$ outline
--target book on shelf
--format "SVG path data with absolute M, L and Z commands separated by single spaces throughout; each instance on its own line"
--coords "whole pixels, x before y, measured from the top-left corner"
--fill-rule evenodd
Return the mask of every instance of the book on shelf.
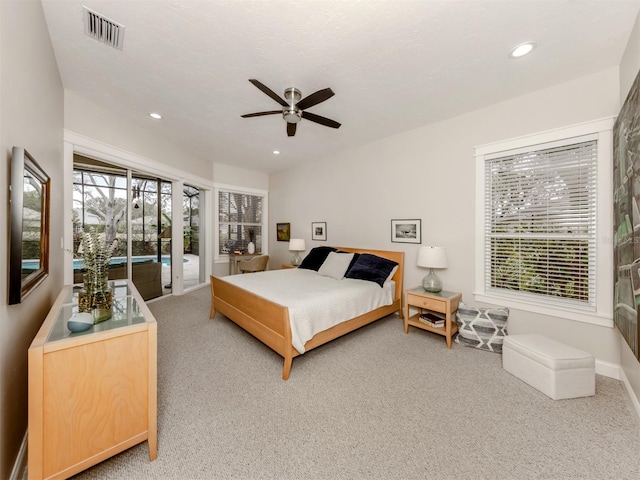
M 419 321 L 424 324 L 432 327 L 439 328 L 443 328 L 445 327 L 445 323 L 434 323 L 420 318 Z
M 419 321 L 430 326 L 435 327 L 444 327 L 446 322 L 446 316 L 431 312 L 427 312 L 425 313 L 421 313 L 419 317 Z

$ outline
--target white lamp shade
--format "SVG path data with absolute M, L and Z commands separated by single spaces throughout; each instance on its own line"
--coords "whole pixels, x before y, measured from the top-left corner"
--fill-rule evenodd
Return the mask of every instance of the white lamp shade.
M 303 239 L 291 239 L 289 243 L 289 250 L 292 251 L 303 251 L 306 249 L 305 244 L 305 240 Z
M 447 263 L 446 250 L 442 247 L 424 246 L 420 248 L 418 255 L 417 266 L 429 268 L 447 268 Z

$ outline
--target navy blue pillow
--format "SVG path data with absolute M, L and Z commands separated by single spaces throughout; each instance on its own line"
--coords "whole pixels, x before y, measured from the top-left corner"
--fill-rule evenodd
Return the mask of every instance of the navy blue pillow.
M 323 246 L 318 247 L 314 247 L 309 253 L 302 261 L 298 268 L 304 269 L 308 269 L 318 271 L 321 266 L 324 262 L 329 254 L 329 253 L 337 251 L 337 249 L 333 247 Z
M 363 253 L 359 255 L 355 262 L 350 266 L 349 270 L 345 273 L 345 278 L 350 278 L 371 281 L 377 283 L 382 287 L 384 283 L 393 269 L 398 263 L 375 255 Z

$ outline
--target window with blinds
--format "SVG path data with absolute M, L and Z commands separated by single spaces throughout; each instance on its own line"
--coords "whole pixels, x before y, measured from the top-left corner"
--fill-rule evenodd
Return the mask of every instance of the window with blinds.
M 533 149 L 497 153 L 485 158 L 485 230 L 484 234 L 485 288 L 503 295 L 561 305 L 595 308 L 596 238 L 597 136 L 537 146 Z
M 255 245 L 255 252 L 262 252 L 263 228 L 263 213 L 264 195 L 253 194 L 221 189 L 218 192 L 218 253 L 224 255 L 238 251 L 246 251 L 248 244 L 252 241 Z

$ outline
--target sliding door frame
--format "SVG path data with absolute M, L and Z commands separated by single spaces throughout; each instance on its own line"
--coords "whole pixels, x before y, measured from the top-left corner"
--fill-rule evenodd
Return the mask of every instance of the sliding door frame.
M 72 222 L 73 200 L 73 157 L 74 153 L 104 161 L 128 169 L 142 172 L 162 178 L 172 182 L 172 225 L 176 226 L 172 232 L 183 232 L 182 199 L 182 191 L 185 183 L 197 187 L 204 198 L 200 197 L 201 218 L 201 239 L 204 235 L 204 248 L 200 252 L 200 262 L 204 262 L 204 278 L 208 279 L 212 270 L 213 248 L 213 227 L 206 215 L 210 212 L 213 195 L 213 182 L 206 182 L 200 177 L 193 176 L 172 167 L 89 138 L 65 129 L 63 139 L 63 152 L 64 224 L 61 245 L 64 256 L 64 284 L 73 284 L 73 231 Z M 181 235 L 178 241 L 172 241 L 172 262 L 174 266 L 172 273 L 172 294 L 177 295 L 184 293 L 183 284 L 183 243 Z M 131 269 L 127 269 L 130 275 Z

